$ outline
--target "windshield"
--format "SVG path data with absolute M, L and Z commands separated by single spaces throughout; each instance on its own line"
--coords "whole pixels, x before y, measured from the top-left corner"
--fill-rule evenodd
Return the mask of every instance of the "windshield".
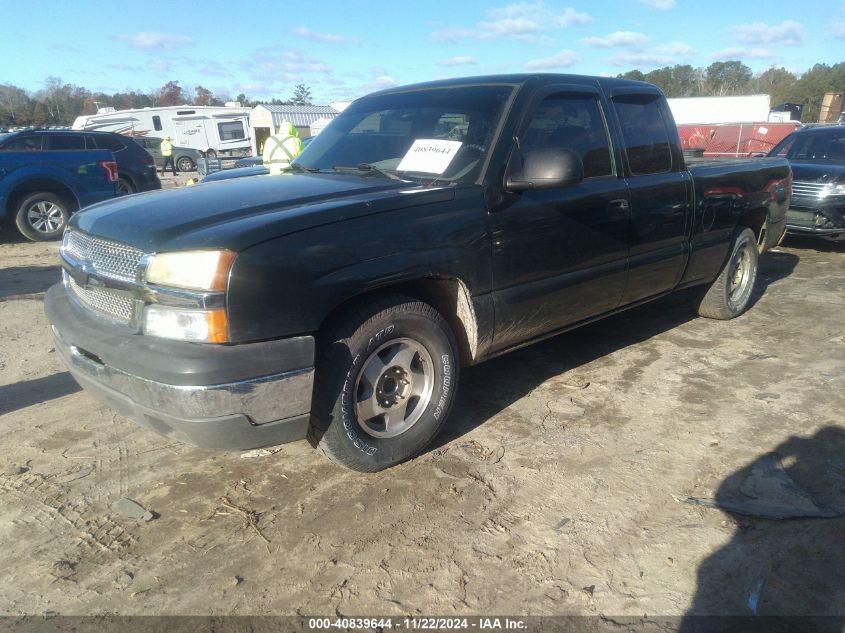
M 845 129 L 831 129 L 821 133 L 816 132 L 806 133 L 795 133 L 786 138 L 770 152 L 769 156 L 784 157 L 793 160 L 807 160 L 845 162 Z
M 506 103 L 513 90 L 512 86 L 495 85 L 423 90 L 361 98 L 352 104 L 317 136 L 294 162 L 307 170 L 333 173 L 355 171 L 425 182 L 470 182 L 476 179 L 491 145 Z

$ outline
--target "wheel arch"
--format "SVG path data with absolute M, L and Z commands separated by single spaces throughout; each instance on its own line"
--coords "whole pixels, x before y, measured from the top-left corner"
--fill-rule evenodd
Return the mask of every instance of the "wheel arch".
M 469 289 L 463 280 L 453 276 L 426 276 L 408 280 L 386 283 L 367 290 L 346 299 L 332 308 L 322 322 L 318 332 L 323 332 L 338 318 L 354 309 L 354 305 L 377 296 L 392 293 L 404 294 L 429 304 L 441 314 L 448 324 L 456 340 L 462 365 L 466 366 L 478 362 L 479 346 L 479 337 L 478 322 Z
M 22 200 L 31 194 L 40 193 L 52 193 L 67 201 L 71 213 L 79 209 L 79 201 L 72 189 L 68 186 L 60 181 L 48 178 L 33 178 L 18 183 L 12 187 L 7 196 L 6 207 L 6 218 L 13 218 Z
M 754 232 L 757 242 L 759 252 L 763 252 L 766 241 L 766 233 L 769 216 L 767 210 L 763 207 L 758 207 L 748 211 L 738 218 L 737 226 L 743 226 L 749 228 Z

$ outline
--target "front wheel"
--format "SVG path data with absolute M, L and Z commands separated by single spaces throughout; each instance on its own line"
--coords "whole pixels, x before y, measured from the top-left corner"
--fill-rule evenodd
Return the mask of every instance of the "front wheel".
M 66 200 L 55 194 L 43 192 L 33 194 L 27 197 L 20 203 L 15 218 L 16 226 L 25 237 L 33 241 L 43 241 L 60 239 L 70 216 L 70 210 Z
M 186 156 L 182 156 L 177 160 L 176 165 L 178 171 L 182 172 L 195 171 L 195 165 L 192 159 Z
M 454 336 L 444 318 L 430 305 L 405 296 L 390 295 L 350 309 L 351 316 L 337 323 L 321 343 L 321 351 L 317 366 L 313 412 L 309 438 L 329 459 L 345 467 L 362 472 L 374 472 L 399 463 L 417 454 L 427 446 L 438 433 L 449 414 L 457 385 L 459 368 Z
M 726 320 L 739 316 L 749 307 L 757 275 L 758 265 L 758 254 L 757 241 L 754 233 L 750 228 L 739 227 L 735 233 L 729 257 L 718 276 L 711 284 L 698 292 L 698 315 L 705 317 Z

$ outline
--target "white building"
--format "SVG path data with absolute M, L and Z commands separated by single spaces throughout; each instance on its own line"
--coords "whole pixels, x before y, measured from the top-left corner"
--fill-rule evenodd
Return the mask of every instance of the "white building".
M 250 138 L 253 144 L 253 153 L 257 155 L 265 140 L 273 133 L 283 120 L 289 121 L 297 128 L 300 138 L 308 138 L 317 133 L 331 120 L 340 113 L 330 106 L 300 105 L 277 105 L 259 104 L 252 109 L 249 116 Z M 311 126 L 316 122 L 318 123 L 313 131 Z

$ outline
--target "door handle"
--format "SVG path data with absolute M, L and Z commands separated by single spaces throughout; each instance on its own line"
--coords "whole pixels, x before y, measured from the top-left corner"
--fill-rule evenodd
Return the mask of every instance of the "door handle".
M 626 217 L 630 209 L 629 203 L 627 199 L 615 199 L 607 202 L 607 207 L 608 215 L 612 218 L 617 218 Z

